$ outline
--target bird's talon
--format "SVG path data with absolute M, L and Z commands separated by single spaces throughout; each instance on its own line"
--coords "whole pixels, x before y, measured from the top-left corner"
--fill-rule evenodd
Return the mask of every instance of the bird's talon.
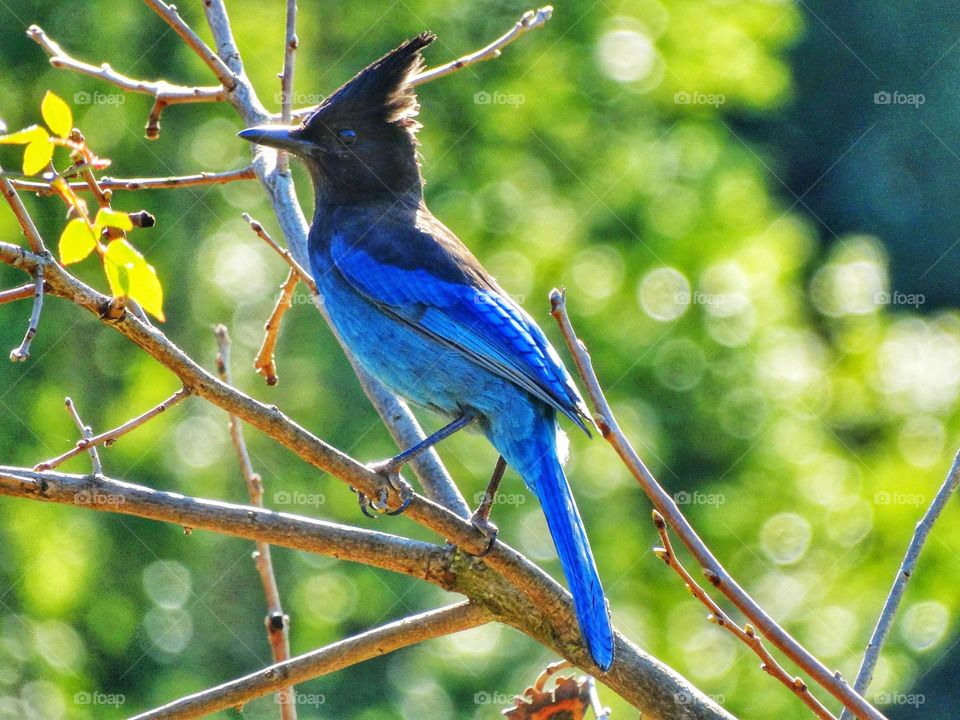
M 370 499 L 364 494 L 354 490 L 358 496 L 358 502 L 362 513 L 369 518 L 374 519 L 378 519 L 378 515 L 371 513 L 369 509 L 371 505 Z M 350 490 L 353 490 L 352 486 Z
M 476 513 L 471 518 L 471 523 L 478 532 L 489 539 L 486 548 L 480 553 L 473 556 L 477 558 L 482 558 L 488 555 L 491 551 L 498 538 L 499 529 L 496 524 Z

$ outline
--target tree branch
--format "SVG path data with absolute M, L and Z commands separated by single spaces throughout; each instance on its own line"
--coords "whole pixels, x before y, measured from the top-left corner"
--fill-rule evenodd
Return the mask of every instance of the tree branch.
M 109 446 L 119 438 L 128 433 L 187 398 L 192 392 L 185 386 L 179 390 L 170 397 L 144 413 L 113 429 L 89 438 L 84 437 L 76 443 L 75 447 L 59 456 L 42 462 L 36 465 L 34 469 L 38 471 L 48 470 L 55 468 L 71 458 L 96 445 Z
M 253 218 L 249 213 L 244 212 L 241 216 L 243 220 L 247 222 L 255 234 L 261 239 L 285 261 L 296 274 L 300 280 L 304 282 L 313 294 L 317 294 L 319 292 L 316 284 L 311 274 L 295 259 L 290 251 L 280 246 L 265 229 L 261 223 Z
M 281 122 L 288 125 L 291 120 L 295 53 L 298 46 L 298 39 L 296 33 L 296 21 L 297 7 L 296 0 L 286 0 L 286 23 L 283 70 L 280 76 L 281 80 Z M 287 174 L 289 169 L 289 157 L 287 152 L 280 152 L 278 158 L 278 173 Z
M 273 568 L 270 545 L 257 540 L 254 556 L 255 565 L 261 580 L 266 600 L 267 612 L 264 622 L 274 662 L 278 663 L 290 659 L 289 631 L 290 619 L 283 611 L 279 590 Z M 241 421 L 231 413 L 228 425 L 231 438 L 252 505 L 263 508 L 263 486 L 261 476 L 254 471 L 244 437 Z M 215 330 L 218 345 L 217 364 L 218 374 L 223 383 L 232 384 L 230 366 L 230 339 L 226 326 L 218 325 Z M 297 720 L 296 707 L 292 693 L 294 687 L 288 686 L 281 690 L 278 697 L 282 720 Z
M 670 541 L 666 523 L 658 511 L 654 510 L 652 516 L 663 546 L 654 549 L 655 554 L 680 576 L 689 592 L 710 610 L 709 620 L 728 631 L 753 651 L 762 661 L 761 669 L 783 684 L 794 693 L 822 720 L 836 720 L 826 707 L 811 694 L 806 683 L 800 677 L 791 677 L 768 651 L 749 623 L 742 628 L 730 618 L 696 581 L 680 561 L 675 552 Z
M 740 586 L 719 562 L 680 511 L 675 502 L 656 480 L 621 430 L 606 399 L 596 374 L 587 348 L 577 336 L 568 316 L 564 292 L 554 289 L 550 295 L 552 313 L 560 328 L 594 407 L 594 419 L 604 438 L 611 444 L 657 510 L 674 531 L 704 570 L 709 580 L 759 629 L 760 633 L 798 665 L 804 672 L 863 720 L 885 720 L 883 715 L 852 688 L 837 674 L 831 672 L 770 617 L 748 593 Z
M 190 187 L 194 186 L 228 184 L 233 181 L 255 179 L 256 175 L 252 167 L 248 166 L 245 168 L 217 173 L 204 172 L 185 176 L 172 176 L 164 178 L 121 178 L 103 177 L 98 179 L 99 188 L 106 190 L 125 190 L 130 191 Z M 46 195 L 54 193 L 50 184 L 40 181 L 32 181 L 11 178 L 10 182 L 14 188 Z M 74 190 L 89 190 L 88 184 L 84 181 L 69 182 L 69 187 Z
M 294 292 L 299 282 L 298 276 L 295 270 L 291 268 L 282 286 L 274 308 L 264 327 L 265 333 L 263 341 L 254 363 L 256 373 L 262 375 L 266 381 L 267 385 L 276 385 L 279 380 L 275 360 L 275 351 L 282 319 L 291 306 Z
M 906 589 L 907 583 L 912 576 L 920 555 L 931 530 L 952 496 L 960 485 L 960 453 L 958 453 L 944 482 L 931 504 L 920 521 L 916 525 L 913 535 L 869 642 L 854 687 L 861 694 L 865 693 L 872 681 L 874 670 Z M 845 720 L 851 716 L 845 709 L 840 720 Z
M 151 711 L 136 716 L 131 720 L 183 720 L 200 717 L 243 704 L 292 683 L 300 683 L 421 642 L 483 625 L 495 619 L 484 608 L 465 602 L 426 612 L 378 627 L 282 663 L 277 664 L 203 692 L 183 698 Z
M 112 69 L 110 65 L 105 63 L 98 67 L 78 60 L 68 54 L 37 25 L 31 25 L 27 31 L 27 35 L 44 49 L 49 56 L 49 62 L 54 68 L 67 69 L 108 82 L 121 89 L 154 97 L 156 101 L 146 123 L 146 137 L 154 139 L 159 135 L 161 114 L 166 105 L 185 103 L 206 102 L 218 102 L 226 99 L 230 85 L 226 84 L 222 86 L 192 87 L 173 84 L 163 80 L 151 81 L 134 79 Z M 153 6 L 155 0 L 144 0 Z
M 37 332 L 43 304 L 44 292 L 44 274 L 42 266 L 38 266 L 34 272 L 34 285 L 33 290 L 34 302 L 27 330 L 20 346 L 11 351 L 10 360 L 15 362 L 28 360 L 31 343 Z
M 40 235 L 32 219 L 27 211 L 15 189 L 0 167 L 0 190 L 10 206 L 27 240 L 31 251 L 38 254 L 46 251 Z
M 87 451 L 90 457 L 92 468 L 94 475 L 102 475 L 102 466 L 96 446 L 90 442 L 93 437 L 92 428 L 84 424 L 71 398 L 67 397 L 65 400 L 65 406 L 67 411 L 71 416 L 81 434 L 82 438 L 88 442 L 88 446 Z
M 5 291 L 0 291 L 0 304 L 2 304 L 18 300 L 34 297 L 36 288 L 34 283 L 28 283 L 18 287 L 9 289 Z

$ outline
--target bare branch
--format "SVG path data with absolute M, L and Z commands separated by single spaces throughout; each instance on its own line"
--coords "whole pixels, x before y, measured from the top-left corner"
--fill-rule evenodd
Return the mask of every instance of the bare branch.
M 822 720 L 836 720 L 826 707 L 810 693 L 806 683 L 800 677 L 791 677 L 769 652 L 749 623 L 743 629 L 727 615 L 696 581 L 679 560 L 670 541 L 666 523 L 658 511 L 653 510 L 653 519 L 663 546 L 654 550 L 655 554 L 679 575 L 684 582 L 688 591 L 711 611 L 708 620 L 727 630 L 757 654 L 762 662 L 761 668 L 792 691 Z
M 92 428 L 84 424 L 71 398 L 67 397 L 65 400 L 65 406 L 75 423 L 81 433 L 81 436 L 89 443 L 93 437 Z M 102 475 L 102 466 L 97 448 L 94 444 L 89 444 L 87 450 L 90 457 L 94 475 Z
M 119 438 L 140 426 L 188 397 L 192 392 L 185 386 L 156 406 L 142 414 L 113 429 L 89 438 L 84 438 L 77 442 L 75 447 L 59 456 L 42 462 L 36 465 L 34 469 L 40 471 L 56 468 L 64 462 L 93 446 L 100 445 L 107 447 Z
M 296 23 L 297 5 L 296 0 L 286 0 L 286 26 L 283 69 L 281 75 L 281 121 L 288 125 L 291 120 L 294 68 L 295 53 L 298 46 L 298 39 L 296 33 Z M 289 158 L 287 152 L 280 152 L 278 156 L 277 172 L 287 174 L 289 167 Z
M 254 363 L 255 372 L 264 377 L 268 385 L 276 385 L 279 380 L 275 360 L 275 350 L 283 317 L 291 306 L 294 292 L 299 281 L 297 273 L 291 268 L 281 288 L 275 307 L 265 325 L 265 333 L 263 341 Z
M 4 291 L 0 291 L 0 304 L 33 297 L 35 293 L 35 283 L 29 283 Z
M 274 572 L 269 544 L 258 541 L 253 556 L 264 591 L 267 607 L 267 613 L 264 622 L 274 662 L 278 663 L 290 659 L 289 631 L 290 619 L 283 611 L 278 587 Z M 244 437 L 241 422 L 237 416 L 230 414 L 228 427 L 251 502 L 256 507 L 263 508 L 263 486 L 261 476 L 254 471 Z M 232 385 L 230 366 L 230 339 L 226 326 L 219 325 L 214 329 L 218 345 L 217 368 L 221 381 Z M 288 686 L 282 689 L 278 697 L 282 720 L 296 720 L 297 712 L 292 692 L 293 688 Z
M 37 332 L 43 304 L 44 292 L 44 274 L 42 266 L 38 266 L 34 272 L 34 284 L 33 289 L 34 301 L 28 328 L 19 347 L 11 351 L 10 360 L 15 362 L 28 360 L 29 356 L 30 346 Z
M 212 49 L 208 47 L 195 31 L 180 17 L 176 6 L 168 5 L 160 0 L 143 0 L 146 4 L 158 14 L 184 41 L 201 59 L 211 70 L 227 92 L 236 86 L 237 78 L 228 66 Z
M 527 11 L 515 25 L 506 33 L 481 49 L 440 66 L 425 71 L 412 78 L 410 84 L 414 87 L 451 74 L 471 65 L 499 57 L 504 48 L 528 32 L 544 26 L 551 16 L 553 11 L 552 6 L 545 6 L 536 10 Z
M 865 693 L 871 683 L 875 667 L 898 610 L 908 582 L 912 576 L 921 552 L 934 525 L 952 496 L 960 485 L 960 453 L 958 453 L 944 482 L 931 504 L 915 528 L 914 533 L 898 571 L 866 650 L 854 687 L 861 694 Z M 850 717 L 845 709 L 840 720 Z
M 244 212 L 241 217 L 250 225 L 251 229 L 275 251 L 291 268 L 297 275 L 299 279 L 305 283 L 312 293 L 317 294 L 318 290 L 317 286 L 311 274 L 305 270 L 293 256 L 290 251 L 280 246 L 266 231 L 261 223 L 251 217 L 249 213 Z
M 42 239 L 33 221 L 12 184 L 0 167 L 0 189 L 15 215 L 28 242 L 30 249 L 35 253 L 43 253 L 45 249 Z
M 200 717 L 243 704 L 290 684 L 303 682 L 421 642 L 483 625 L 494 620 L 489 612 L 483 608 L 469 603 L 460 603 L 402 619 L 275 665 L 200 693 L 186 697 L 154 710 L 136 716 L 131 720 L 183 720 Z
M 192 87 L 173 84 L 163 80 L 151 81 L 134 79 L 116 71 L 107 63 L 97 66 L 78 60 L 68 54 L 37 25 L 31 25 L 27 31 L 27 35 L 44 49 L 49 56 L 49 62 L 54 68 L 67 69 L 108 82 L 121 89 L 154 97 L 156 101 L 146 123 L 146 137 L 153 139 L 159 135 L 160 125 L 160 115 L 165 106 L 173 104 L 205 102 L 220 102 L 227 98 L 229 85 L 220 86 Z
M 553 315 L 561 330 L 594 407 L 594 419 L 603 436 L 614 448 L 652 503 L 704 570 L 713 585 L 719 589 L 769 641 L 798 665 L 804 672 L 862 719 L 883 720 L 884 716 L 844 681 L 840 675 L 828 669 L 768 615 L 750 595 L 740 586 L 715 557 L 680 511 L 675 502 L 656 480 L 621 430 L 608 404 L 593 367 L 589 353 L 574 331 L 567 312 L 564 292 L 554 289 L 550 296 Z
M 297 515 L 166 492 L 101 476 L 79 475 L 50 471 L 39 472 L 26 468 L 0 466 L 0 495 L 71 505 L 90 510 L 128 515 L 270 544 L 320 554 L 342 560 L 364 564 L 440 584 L 432 574 L 432 566 L 442 566 L 447 550 L 443 547 L 379 532 L 337 524 Z
M 251 165 L 241 169 L 217 173 L 206 172 L 184 176 L 172 176 L 164 178 L 114 178 L 106 176 L 98 179 L 99 186 L 105 190 L 124 190 L 131 191 L 176 188 L 207 185 L 225 184 L 240 180 L 256 179 L 256 175 Z M 17 189 L 35 192 L 42 195 L 54 193 L 49 183 L 10 178 L 10 183 Z M 74 190 L 90 189 L 85 181 L 69 182 L 69 187 Z

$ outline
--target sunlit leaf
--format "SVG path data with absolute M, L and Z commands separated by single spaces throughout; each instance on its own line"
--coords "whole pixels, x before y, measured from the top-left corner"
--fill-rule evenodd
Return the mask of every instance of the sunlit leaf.
M 126 213 L 104 208 L 99 210 L 95 222 L 95 226 L 99 229 L 106 227 L 113 227 L 128 231 L 132 229 L 133 225 L 128 213 Z
M 163 291 L 155 270 L 136 249 L 123 239 L 110 242 L 105 255 L 105 270 L 114 296 L 126 295 L 140 304 L 142 308 L 162 321 L 165 319 L 162 309 Z
M 59 246 L 60 261 L 65 265 L 80 261 L 87 257 L 96 246 L 96 237 L 86 221 L 80 218 L 74 218 L 66 226 L 60 237 Z
M 73 119 L 71 110 L 67 103 L 50 91 L 47 91 L 41 103 L 41 111 L 45 122 L 52 132 L 61 137 L 67 137 L 71 132 L 73 125 Z
M 28 144 L 41 139 L 45 139 L 49 138 L 49 133 L 43 128 L 38 125 L 34 125 L 10 134 L 0 136 L 0 144 Z
M 25 175 L 33 175 L 43 170 L 52 159 L 55 146 L 50 140 L 48 136 L 44 133 L 45 137 L 36 139 L 25 147 L 23 162 L 23 171 Z

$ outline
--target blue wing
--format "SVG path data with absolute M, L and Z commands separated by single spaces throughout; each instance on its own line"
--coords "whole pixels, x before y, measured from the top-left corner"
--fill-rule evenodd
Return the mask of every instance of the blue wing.
M 393 223 L 375 224 L 358 233 L 346 227 L 332 233 L 329 248 L 333 264 L 354 289 L 392 315 L 441 342 L 463 353 L 490 371 L 511 381 L 568 416 L 589 434 L 584 418 L 590 418 L 585 404 L 556 352 L 534 321 L 498 287 L 496 283 L 455 236 L 427 213 L 417 226 L 399 227 Z

